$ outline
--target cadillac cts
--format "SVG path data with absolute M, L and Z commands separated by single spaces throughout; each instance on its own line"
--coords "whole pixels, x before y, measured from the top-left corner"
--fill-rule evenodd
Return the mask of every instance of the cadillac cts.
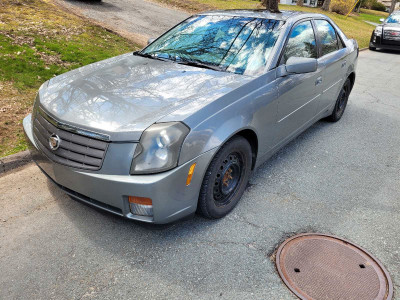
M 146 222 L 167 223 L 191 214 L 197 211 L 209 218 L 222 218 L 234 208 L 243 194 L 252 170 L 267 160 L 275 152 L 321 118 L 337 121 L 342 117 L 354 82 L 358 48 L 355 41 L 348 38 L 327 16 L 294 12 L 270 13 L 266 11 L 235 10 L 207 12 L 190 17 L 153 41 L 142 51 L 126 54 L 80 68 L 56 77 L 44 83 L 37 94 L 32 114 L 25 118 L 23 124 L 28 139 L 32 145 L 34 159 L 41 170 L 69 195 L 94 206 L 125 217 Z

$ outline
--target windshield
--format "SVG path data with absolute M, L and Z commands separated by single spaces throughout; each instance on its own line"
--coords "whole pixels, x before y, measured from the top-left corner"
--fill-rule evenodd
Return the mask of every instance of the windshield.
M 393 15 L 389 16 L 387 20 L 386 19 L 386 23 L 400 23 L 400 14 L 395 14 L 397 15 Z
M 282 21 L 255 18 L 242 17 L 207 15 L 193 16 L 177 26 L 162 36 L 142 51 L 143 54 L 149 54 L 161 58 L 169 59 L 178 62 L 188 62 L 219 67 L 222 70 L 239 74 L 254 75 L 258 74 L 264 71 L 266 63 L 273 47 L 279 35 L 279 31 L 283 24 Z

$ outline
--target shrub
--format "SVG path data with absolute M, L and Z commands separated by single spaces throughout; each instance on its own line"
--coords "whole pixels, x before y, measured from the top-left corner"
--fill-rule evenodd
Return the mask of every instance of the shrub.
M 361 7 L 374 10 L 381 11 L 386 11 L 386 6 L 376 0 L 363 0 L 361 4 Z
M 345 15 L 350 11 L 354 4 L 354 1 L 350 0 L 332 0 L 330 7 L 331 12 L 335 12 L 342 15 Z
M 383 4 L 377 1 L 375 1 L 372 5 L 372 7 L 371 5 L 372 10 L 382 11 L 386 11 L 386 6 Z

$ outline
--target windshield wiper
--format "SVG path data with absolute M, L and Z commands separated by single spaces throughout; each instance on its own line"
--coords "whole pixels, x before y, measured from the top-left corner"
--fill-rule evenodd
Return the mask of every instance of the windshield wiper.
M 177 60 L 176 63 L 192 66 L 208 69 L 224 72 L 225 70 L 225 68 L 215 65 L 203 63 L 201 62 L 189 60 Z
M 135 51 L 134 53 L 133 51 L 133 55 L 135 55 L 148 58 L 153 59 L 164 61 L 167 61 L 168 59 L 161 58 L 155 55 L 146 53 L 143 53 L 139 51 Z
M 177 63 L 180 64 L 209 69 L 222 72 L 225 71 L 225 68 L 215 65 L 203 63 L 198 61 L 188 60 L 184 60 L 180 58 L 179 60 L 175 57 L 176 58 L 172 58 L 169 54 L 169 58 L 162 58 L 157 56 L 151 52 L 152 53 L 143 53 L 139 51 L 136 51 L 132 54 L 148 58 L 155 59 L 163 61 L 172 61 Z

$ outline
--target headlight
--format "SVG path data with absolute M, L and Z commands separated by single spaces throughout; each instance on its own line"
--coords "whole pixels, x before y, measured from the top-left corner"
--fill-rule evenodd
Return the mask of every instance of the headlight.
M 173 168 L 177 166 L 182 143 L 189 132 L 189 128 L 181 122 L 171 122 L 169 123 L 162 123 L 154 124 L 144 131 L 136 148 L 131 167 L 131 174 L 146 174 L 162 172 Z
M 374 32 L 375 35 L 377 36 L 381 36 L 382 34 L 382 28 L 383 27 L 380 26 L 376 27 L 376 28 Z

